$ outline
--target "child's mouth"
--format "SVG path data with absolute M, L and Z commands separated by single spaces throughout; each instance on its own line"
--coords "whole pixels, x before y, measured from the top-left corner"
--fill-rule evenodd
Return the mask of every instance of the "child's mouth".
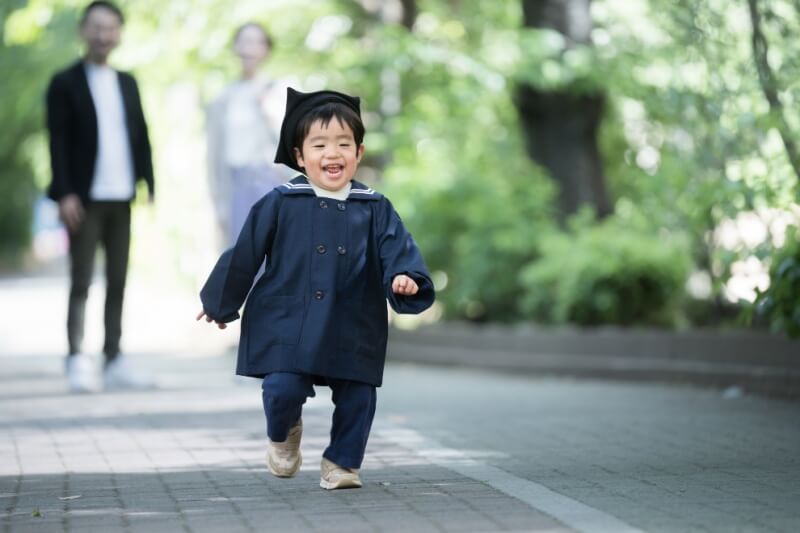
M 324 167 L 327 176 L 332 179 L 337 179 L 343 175 L 343 166 L 339 165 L 329 165 Z

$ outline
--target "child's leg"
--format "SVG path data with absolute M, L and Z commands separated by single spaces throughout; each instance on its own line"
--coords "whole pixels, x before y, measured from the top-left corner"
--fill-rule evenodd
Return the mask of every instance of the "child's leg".
M 376 387 L 363 383 L 344 380 L 330 380 L 329 385 L 333 391 L 332 398 L 335 405 L 330 444 L 323 454 L 324 457 L 342 467 L 356 469 L 360 468 L 363 458 L 376 408 Z
M 300 418 L 302 411 L 302 407 L 308 397 L 314 397 L 313 381 L 310 376 L 298 374 L 277 372 L 268 375 L 264 378 L 262 386 L 262 396 L 267 425 L 268 438 L 274 442 L 281 442 L 286 441 L 290 429 Z

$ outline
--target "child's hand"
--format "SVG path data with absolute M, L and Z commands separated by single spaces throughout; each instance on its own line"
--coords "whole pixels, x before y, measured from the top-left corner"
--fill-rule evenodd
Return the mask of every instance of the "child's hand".
M 392 283 L 392 291 L 397 294 L 409 296 L 417 294 L 419 288 L 417 284 L 413 279 L 406 275 L 402 274 L 395 276 Z
M 204 310 L 201 310 L 195 319 L 199 321 L 205 316 L 206 322 L 211 322 L 214 320 L 210 317 L 206 315 Z M 221 329 L 226 329 L 228 325 L 224 323 L 216 322 L 218 328 Z

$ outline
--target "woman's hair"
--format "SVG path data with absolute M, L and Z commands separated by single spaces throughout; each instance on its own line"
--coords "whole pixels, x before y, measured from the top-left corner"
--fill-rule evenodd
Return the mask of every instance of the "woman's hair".
M 317 121 L 321 121 L 323 126 L 326 128 L 332 119 L 336 118 L 342 126 L 347 125 L 352 130 L 357 150 L 363 141 L 365 130 L 361 117 L 351 108 L 344 104 L 335 102 L 327 102 L 317 107 L 313 108 L 300 119 L 296 126 L 293 138 L 293 148 L 297 148 L 302 155 L 302 149 L 303 143 L 310 130 L 311 126 Z
M 267 30 L 260 24 L 254 21 L 250 21 L 245 23 L 238 27 L 234 34 L 233 40 L 234 44 L 238 39 L 243 31 L 248 28 L 254 28 L 258 30 L 263 36 L 265 42 L 270 51 L 273 47 L 273 41 L 271 36 Z

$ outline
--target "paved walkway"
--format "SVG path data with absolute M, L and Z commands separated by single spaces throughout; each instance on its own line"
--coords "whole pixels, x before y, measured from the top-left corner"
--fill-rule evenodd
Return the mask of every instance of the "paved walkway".
M 328 492 L 318 488 L 318 460 L 326 443 L 331 411 L 329 396 L 323 389 L 305 408 L 304 464 L 298 477 L 284 481 L 265 472 L 263 424 L 258 383 L 230 378 L 231 356 L 197 358 L 148 355 L 137 359 L 163 379 L 159 391 L 70 395 L 64 393 L 60 357 L 3 357 L 0 378 L 0 503 L 2 532 L 93 531 L 340 531 L 413 532 L 574 531 L 596 532 L 655 531 L 800 531 L 800 408 L 799 404 L 752 397 L 726 399 L 713 390 L 647 385 L 514 377 L 404 365 L 389 367 L 363 472 L 365 489 Z
M 193 322 L 197 301 L 133 279 L 126 311 L 126 353 L 159 376 L 163 384 L 157 391 L 66 395 L 62 375 L 63 321 L 66 296 L 63 279 L 0 279 L 0 532 L 166 531 L 201 532 L 271 531 L 478 532 L 510 531 L 653 532 L 800 532 L 800 403 L 705 389 L 654 384 L 558 379 L 409 365 L 389 365 L 363 470 L 364 489 L 328 492 L 318 488 L 318 462 L 326 442 L 332 406 L 324 389 L 307 405 L 302 448 L 306 462 L 296 479 L 280 480 L 266 474 L 264 426 L 258 382 L 232 378 L 233 357 L 224 354 L 236 335 Z M 100 297 L 90 295 L 88 345 L 100 346 Z
M 224 357 L 199 359 L 141 358 L 147 366 L 158 372 L 165 384 L 159 391 L 73 395 L 65 394 L 58 359 L 30 358 L 4 358 L 0 390 L 0 500 L 3 532 L 43 531 L 184 531 L 188 532 L 285 531 L 570 531 L 567 527 L 528 504 L 446 466 L 422 452 L 418 434 L 382 417 L 377 422 L 362 475 L 366 483 L 365 489 L 329 492 L 319 488 L 319 459 L 326 443 L 331 411 L 329 397 L 322 391 L 305 409 L 306 432 L 302 445 L 305 462 L 298 477 L 286 481 L 268 475 L 263 463 L 265 444 L 258 383 L 236 383 L 230 376 L 231 359 Z

